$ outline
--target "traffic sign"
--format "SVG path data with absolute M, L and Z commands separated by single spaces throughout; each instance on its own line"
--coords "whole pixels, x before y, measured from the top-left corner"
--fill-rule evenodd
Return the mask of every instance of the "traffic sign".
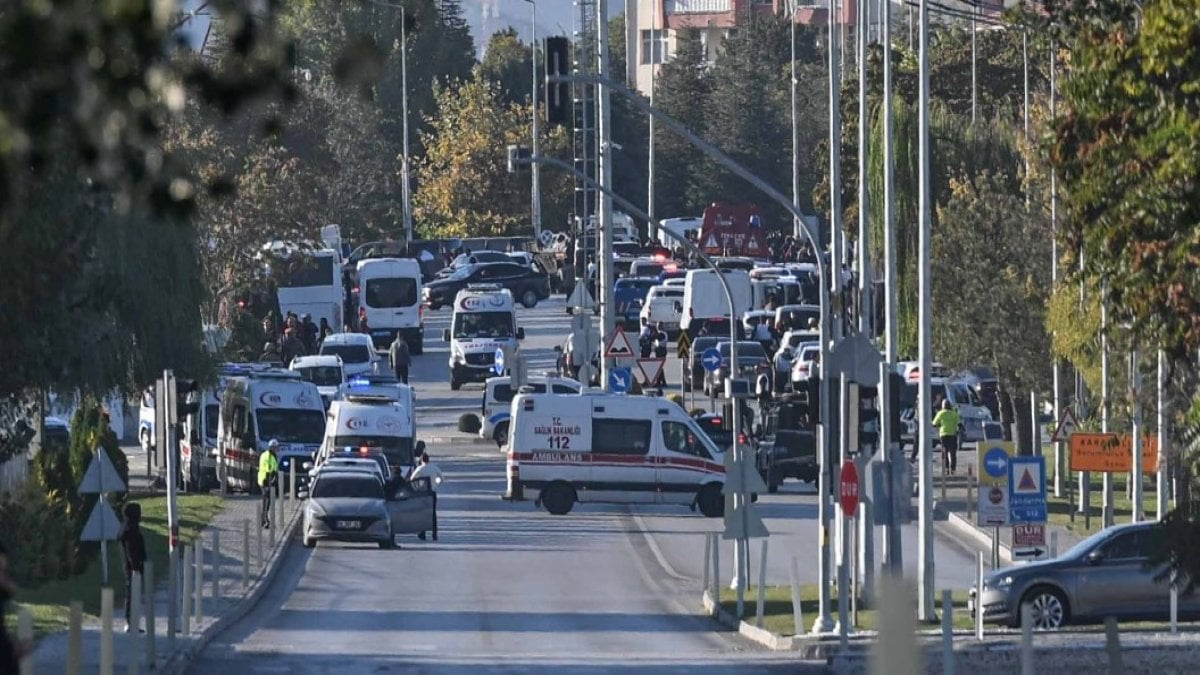
M 577 279 L 574 290 L 568 298 L 566 303 L 567 307 L 583 309 L 592 309 L 595 305 L 594 300 L 589 292 L 583 279 Z
M 979 490 L 978 516 L 977 524 L 981 526 L 999 526 L 1008 525 L 1010 521 L 1010 514 L 1007 490 L 1001 486 L 981 484 Z
M 502 375 L 505 367 L 505 357 L 503 348 L 497 346 L 494 356 L 493 370 L 498 375 Z
M 1012 549 L 1031 547 L 1046 547 L 1045 524 L 1039 523 L 1019 523 L 1012 526 Z
M 1008 453 L 1002 448 L 994 447 L 988 449 L 984 454 L 983 465 L 984 471 L 990 476 L 994 478 L 1002 477 L 1007 475 L 1008 462 L 1009 458 Z
M 1132 471 L 1132 436 L 1128 434 L 1082 433 L 1071 434 L 1069 441 L 1070 470 L 1075 471 L 1092 471 L 1104 473 Z M 1156 435 L 1143 436 L 1142 451 L 1142 473 L 1157 473 L 1158 447 Z
M 83 529 L 80 536 L 81 541 L 103 541 L 116 539 L 120 528 L 120 524 L 116 515 L 105 499 L 98 499 L 95 504 Z
M 607 358 L 636 357 L 636 353 L 628 336 L 621 326 L 617 326 L 609 342 L 606 347 L 604 356 Z
M 980 485 L 1006 487 L 1008 479 L 1008 466 L 1009 460 L 1015 453 L 1014 443 L 1005 441 L 983 441 L 977 444 L 977 461 Z
M 721 490 L 725 497 L 724 530 L 722 537 L 726 539 L 740 539 L 761 538 L 769 536 L 769 532 L 758 513 L 754 503 L 749 500 L 749 495 L 766 493 L 767 487 L 758 471 L 752 463 L 743 459 L 735 461 L 735 454 L 732 450 L 725 453 L 723 460 L 726 472 L 726 480 Z M 743 504 L 735 506 L 733 497 L 739 494 L 745 497 Z
M 663 370 L 665 362 L 665 358 L 639 358 L 637 362 L 640 369 L 643 375 L 644 380 L 647 384 L 651 384 L 657 381 Z
M 81 494 L 100 494 L 110 492 L 126 492 L 126 487 L 108 456 L 106 451 L 102 448 L 97 448 L 82 480 L 79 485 L 77 492 Z
M 1046 523 L 1047 515 L 1045 475 L 1045 457 L 1014 457 L 1009 460 L 1008 498 L 1011 523 Z
M 1062 442 L 1067 441 L 1070 435 L 1074 432 L 1077 425 L 1074 414 L 1070 408 L 1065 408 L 1060 416 L 1056 426 L 1051 436 L 1051 442 Z
M 851 518 L 855 516 L 859 502 L 860 494 L 860 486 L 858 473 L 855 463 L 851 460 L 847 460 L 842 466 L 839 482 L 839 499 L 843 513 L 846 517 Z
M 686 359 L 690 356 L 691 339 L 686 331 L 681 331 L 677 339 L 677 357 L 681 359 Z
M 608 387 L 610 392 L 620 394 L 626 393 L 629 389 L 632 383 L 632 374 L 629 368 L 614 368 L 609 370 Z
M 706 371 L 710 372 L 714 372 L 720 367 L 722 359 L 717 348 L 711 347 L 703 352 L 701 356 L 701 363 Z

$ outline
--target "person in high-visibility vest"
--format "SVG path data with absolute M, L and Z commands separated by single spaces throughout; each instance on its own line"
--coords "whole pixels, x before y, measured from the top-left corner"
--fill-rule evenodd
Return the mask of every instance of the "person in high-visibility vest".
M 267 451 L 262 453 L 259 458 L 258 481 L 262 493 L 261 524 L 262 528 L 269 529 L 270 523 L 271 490 L 277 481 L 279 467 L 278 459 L 276 455 L 278 446 L 277 440 L 273 439 L 268 444 Z
M 956 471 L 957 464 L 958 434 L 961 427 L 961 418 L 958 412 L 952 405 L 949 400 L 943 399 L 941 409 L 937 413 L 932 421 L 933 425 L 937 427 L 940 441 L 943 451 L 943 471 L 952 474 Z

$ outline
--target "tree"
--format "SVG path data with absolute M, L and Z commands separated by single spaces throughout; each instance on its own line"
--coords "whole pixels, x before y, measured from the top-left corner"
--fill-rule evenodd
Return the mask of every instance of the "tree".
M 527 142 L 529 131 L 528 107 L 502 103 L 500 87 L 477 72 L 473 79 L 437 91 L 438 111 L 429 121 L 432 130 L 422 139 L 427 151 L 416 169 L 420 186 L 414 198 L 415 214 L 426 237 L 498 236 L 528 232 L 530 213 L 530 180 L 528 172 L 511 175 L 507 169 L 506 145 Z M 562 172 L 542 171 L 542 197 L 548 207 L 544 212 L 545 222 L 555 222 L 555 217 L 564 219 L 571 192 L 571 180 Z M 541 143 L 542 154 L 561 157 L 566 156 L 567 138 L 562 128 L 544 133 Z
M 677 49 L 671 60 L 661 66 L 655 84 L 655 106 L 690 129 L 699 132 L 705 128 L 706 122 L 704 101 L 708 101 L 712 90 L 712 80 L 706 57 L 698 35 L 693 29 L 683 29 L 676 34 Z M 704 154 L 674 132 L 662 131 L 655 134 L 656 170 L 655 213 L 665 217 L 674 217 L 699 214 L 707 203 L 703 200 L 695 201 L 690 198 L 689 187 L 693 181 L 693 174 L 704 160 Z
M 492 35 L 479 66 L 481 76 L 498 84 L 504 103 L 524 103 L 530 100 L 532 82 L 532 50 L 521 42 L 515 29 L 510 27 Z
M 636 205 L 647 206 L 649 123 L 648 116 L 636 108 L 624 95 L 612 94 L 610 105 L 610 118 L 612 122 L 612 138 L 617 147 L 611 156 L 613 161 L 613 188 L 615 192 Z M 625 18 L 623 14 L 609 20 L 608 25 L 610 44 L 610 75 L 619 81 L 624 81 L 626 66 Z M 634 91 L 634 95 L 641 97 L 632 84 L 626 81 L 626 86 Z

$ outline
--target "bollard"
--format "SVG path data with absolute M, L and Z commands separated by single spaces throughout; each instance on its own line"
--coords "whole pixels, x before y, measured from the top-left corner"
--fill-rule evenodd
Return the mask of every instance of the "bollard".
M 1178 634 L 1178 590 L 1176 585 L 1173 581 L 1170 590 L 1170 630 L 1171 634 Z
M 791 559 L 790 569 L 791 595 L 793 610 L 793 616 L 795 629 L 793 635 L 799 635 L 802 633 L 804 624 L 803 617 L 802 602 L 799 569 L 799 562 L 797 557 L 793 556 Z
M 277 510 L 277 499 L 272 498 L 265 517 L 268 524 L 268 547 L 273 550 L 276 542 L 276 531 L 278 528 L 278 520 L 276 516 Z M 263 490 L 270 490 L 270 487 L 264 485 Z
M 719 549 L 719 534 L 712 534 L 713 540 L 712 565 L 713 563 L 713 578 L 712 595 L 718 611 L 720 607 L 720 567 L 719 562 L 720 558 Z
M 947 504 L 947 493 L 949 476 L 948 473 L 943 472 L 941 475 L 941 498 L 940 503 L 943 505 Z M 943 458 L 944 463 L 949 459 Z M 947 451 L 943 450 L 943 454 Z
M 180 567 L 182 571 L 182 601 L 181 616 L 182 622 L 181 631 L 183 636 L 189 636 L 190 632 L 192 608 L 192 582 L 193 578 L 191 572 L 193 556 L 191 547 L 185 544 L 180 551 L 182 551 Z
M 180 552 L 177 547 L 169 551 L 168 562 L 168 604 L 166 616 L 167 622 L 167 633 L 168 647 L 172 648 L 174 644 L 176 631 L 178 630 L 177 621 L 180 601 L 178 572 Z
M 243 541 L 242 562 L 242 582 L 243 588 L 248 588 L 249 581 L 250 559 L 250 550 L 249 519 L 243 519 L 242 524 Z
M 274 521 L 272 524 L 272 529 L 277 531 L 281 529 L 283 517 L 282 491 L 277 483 L 275 487 L 276 491 L 276 498 L 273 502 L 274 508 Z M 282 538 L 282 533 L 277 533 L 276 538 L 278 539 Z
M 943 675 L 954 675 L 956 663 L 953 640 L 953 606 L 952 591 L 945 588 L 942 592 L 942 638 L 943 646 L 942 669 Z
M 128 643 L 129 647 L 128 670 L 131 675 L 138 675 L 141 658 L 141 642 L 138 638 L 141 622 L 142 587 L 143 581 L 141 574 L 134 572 L 130 577 L 130 586 L 127 590 L 130 595 L 130 614 L 128 626 Z
M 712 538 L 712 533 L 705 533 L 705 540 L 704 561 L 703 572 L 703 590 L 707 591 L 710 586 L 711 558 Z
M 1021 628 L 1020 658 L 1022 675 L 1035 675 L 1033 642 L 1033 611 L 1031 603 L 1023 603 L 1020 608 Z
M 113 638 L 113 592 L 111 587 L 103 587 L 101 591 L 101 628 L 100 651 L 100 675 L 113 675 L 114 661 Z
M 298 492 L 297 488 L 296 467 L 297 458 L 293 458 L 289 460 L 289 489 L 290 493 L 289 498 L 293 501 L 297 499 Z
M 983 584 L 983 552 L 977 552 L 976 567 L 976 582 L 975 586 L 976 590 L 975 603 L 975 632 L 977 640 L 984 640 L 984 614 L 982 602 Z
M 220 544 L 220 531 L 214 528 L 212 534 L 211 598 L 214 603 L 218 600 L 220 596 L 220 584 L 222 564 L 221 565 Z M 214 604 L 214 614 L 216 609 Z
M 18 644 L 32 644 L 34 636 L 32 616 L 25 607 L 20 606 L 18 610 L 17 636 Z M 33 675 L 34 671 L 34 662 L 33 653 L 25 655 L 19 662 L 20 675 Z
M 758 582 L 758 590 L 756 612 L 756 627 L 761 628 L 763 627 L 765 604 L 766 574 L 766 570 L 768 546 L 768 540 L 764 537 L 761 541 Z
M 81 671 L 82 659 L 82 603 L 78 601 L 70 602 L 68 637 L 68 651 L 66 671 L 67 675 L 79 675 Z
M 257 551 L 256 562 L 256 567 L 261 567 L 263 564 L 264 553 L 263 538 L 263 530 L 262 523 L 261 520 L 256 528 Z
M 1109 661 L 1109 671 L 1110 675 L 1123 675 L 1124 670 L 1119 637 L 1118 624 L 1117 620 L 1114 616 L 1105 617 L 1105 630 L 1106 650 Z
M 144 564 L 144 596 L 146 631 L 146 647 L 145 651 L 147 667 L 152 671 L 156 663 L 156 592 L 153 560 L 147 560 Z
M 200 632 L 200 623 L 203 616 L 203 603 L 205 580 L 204 568 L 205 554 L 205 545 L 202 537 L 198 535 L 194 542 L 193 548 L 195 559 L 193 570 L 194 579 L 193 588 L 195 595 L 193 603 L 195 626 L 197 631 Z
M 972 467 L 967 465 L 967 498 L 968 520 L 974 520 L 975 497 L 974 495 L 975 483 Z

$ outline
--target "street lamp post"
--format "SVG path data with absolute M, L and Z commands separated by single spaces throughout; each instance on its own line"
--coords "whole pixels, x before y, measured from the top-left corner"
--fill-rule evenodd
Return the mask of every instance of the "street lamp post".
M 405 7 L 400 5 L 401 20 L 402 110 L 403 159 L 402 176 L 403 213 L 406 237 L 406 242 L 411 244 L 413 240 L 413 227 L 410 170 L 409 117 L 407 74 L 407 36 Z
M 537 26 L 536 18 L 537 14 L 536 0 L 523 0 L 531 5 L 531 41 L 532 81 L 531 85 L 532 151 L 536 157 L 539 153 L 539 104 L 538 95 L 539 85 L 537 53 L 538 49 Z M 540 167 L 537 163 L 531 167 L 531 215 L 534 238 L 539 238 L 541 234 L 542 218 L 542 209 L 540 187 Z

